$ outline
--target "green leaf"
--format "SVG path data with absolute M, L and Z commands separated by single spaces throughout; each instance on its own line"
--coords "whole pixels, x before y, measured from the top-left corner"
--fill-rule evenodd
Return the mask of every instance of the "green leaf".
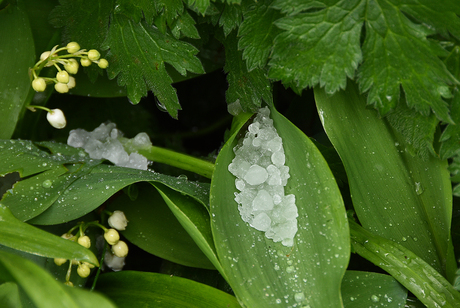
M 269 76 L 282 81 L 288 85 L 292 84 L 301 89 L 319 84 L 330 94 L 346 87 L 347 77 L 354 79 L 356 68 L 361 92 L 369 91 L 366 103 L 374 105 L 383 116 L 395 107 L 400 97 L 400 86 L 404 91 L 408 106 L 426 116 L 432 111 L 443 121 L 452 122 L 449 116 L 447 104 L 441 98 L 450 96 L 448 86 L 457 81 L 448 71 L 438 56 L 447 54 L 436 42 L 426 39 L 428 35 L 443 33 L 459 24 L 460 20 L 451 10 L 458 10 L 458 4 L 451 8 L 450 4 L 443 4 L 440 12 L 435 8 L 436 13 L 428 17 L 435 4 L 430 4 L 426 1 L 394 1 L 390 2 L 382 0 L 324 1 L 300 1 L 296 0 L 284 1 L 277 0 L 272 6 L 289 15 L 276 21 L 276 25 L 285 31 L 276 37 L 270 67 Z M 412 20 L 412 16 L 407 17 L 404 13 L 413 13 L 416 21 L 419 17 L 424 23 L 419 25 Z M 365 27 L 364 45 L 360 48 L 361 32 L 364 21 Z M 447 15 L 449 19 L 446 26 L 438 28 L 434 25 L 444 24 Z
M 143 22 L 135 23 L 121 15 L 115 15 L 112 21 L 108 37 L 104 43 L 103 49 L 110 49 L 107 55 L 110 65 L 108 69 L 109 78 L 113 80 L 118 74 L 118 83 L 122 86 L 127 86 L 128 97 L 133 103 L 137 104 L 142 96 L 147 96 L 147 90 L 152 90 L 155 95 L 173 117 L 177 118 L 177 112 L 180 108 L 175 89 L 171 86 L 172 80 L 165 68 L 165 62 L 171 65 L 184 77 L 188 71 L 194 73 L 205 73 L 199 60 L 194 56 L 199 50 L 187 43 L 179 41 L 167 34 L 163 34 L 157 29 Z
M 272 49 L 274 38 L 282 31 L 277 27 L 275 26 L 274 22 L 282 16 L 278 11 L 270 7 L 272 0 L 267 0 L 265 1 L 259 1 L 244 11 L 244 20 L 238 31 L 238 35 L 240 38 L 238 44 L 238 49 L 243 50 L 243 58 L 246 62 L 248 71 L 251 71 L 256 68 L 261 68 L 265 67 Z
M 67 240 L 37 228 L 21 221 L 14 217 L 9 209 L 0 203 L 0 244 L 18 250 L 33 254 L 50 258 L 61 258 L 88 262 L 95 265 L 99 265 L 98 261 L 94 254 L 88 249 L 75 242 Z
M 19 295 L 19 290 L 18 285 L 12 282 L 5 282 L 7 283 L 0 284 L 0 306 L 6 308 L 22 308 L 22 306 Z
M 187 266 L 210 269 L 214 269 L 213 265 L 196 244 L 190 236 L 184 229 L 170 210 L 160 194 L 149 184 L 139 184 L 135 186 L 140 194 L 133 201 L 128 195 L 124 194 L 119 195 L 108 206 L 108 210 L 119 210 L 123 211 L 129 221 L 129 225 L 125 230 L 121 232 L 131 243 L 150 253 L 167 260 Z M 200 213 L 199 209 L 206 211 L 202 205 L 183 196 L 186 200 L 185 205 L 193 206 L 193 208 L 187 210 L 195 213 L 195 218 Z M 162 185 L 158 185 L 173 194 L 175 192 Z M 179 200 L 180 206 L 185 203 Z
M 358 65 L 362 60 L 362 53 L 360 47 L 360 39 L 363 17 L 366 8 L 365 1 L 354 0 L 352 1 L 332 1 L 331 5 L 321 10 L 313 10 L 313 12 L 293 14 L 278 20 L 275 24 L 284 31 L 276 37 L 270 67 L 269 76 L 287 83 L 293 83 L 301 89 L 319 84 L 329 93 L 345 88 L 347 77 L 353 78 Z M 302 4 L 276 1 L 274 7 L 285 11 Z M 312 2 L 318 6 L 318 1 L 305 1 Z
M 42 308 L 58 308 L 62 307 L 71 308 L 89 308 L 93 307 L 106 308 L 113 308 L 115 307 L 109 300 L 97 293 L 66 286 L 58 281 L 47 272 L 32 262 L 12 254 L 0 251 L 0 280 L 7 281 L 16 282 L 31 300 L 35 307 Z
M 428 307 L 459 307 L 460 303 L 460 294 L 444 277 L 421 258 L 403 246 L 367 231 L 356 223 L 350 220 L 350 229 L 352 245 L 356 252 L 376 265 L 380 267 L 389 273 L 411 292 L 423 303 Z
M 0 92 L 0 139 L 6 139 L 12 136 L 21 112 L 23 108 L 32 98 L 32 94 L 31 81 L 28 75 L 28 69 L 34 65 L 35 52 L 33 39 L 27 15 L 24 9 L 15 2 L 0 11 L 0 40 L 2 41 L 0 51 L 0 83 L 2 88 Z
M 153 185 L 158 191 L 170 209 L 184 229 L 185 229 L 201 250 L 212 263 L 216 269 L 223 273 L 220 263 L 217 257 L 216 250 L 214 245 L 210 223 L 209 214 L 205 207 L 204 207 L 191 198 L 169 188 L 164 185 L 157 183 L 153 183 Z
M 239 102 L 244 112 L 253 112 L 261 106 L 263 100 L 268 104 L 272 104 L 271 84 L 266 75 L 265 70 L 256 68 L 249 72 L 242 58 L 242 52 L 237 49 L 237 40 L 236 33 L 232 33 L 224 40 L 226 63 L 224 69 L 228 73 L 227 78 L 229 85 L 226 95 L 227 104 L 238 103 Z
M 110 17 L 114 7 L 114 0 L 108 0 L 100 1 L 96 4 L 90 0 L 59 0 L 60 4 L 50 13 L 49 22 L 55 27 L 59 28 L 63 27 L 62 34 L 62 40 L 65 44 L 71 41 L 77 41 L 81 47 L 87 49 L 100 48 L 108 33 Z
M 240 307 L 235 297 L 219 290 L 191 280 L 173 276 L 154 273 L 127 271 L 112 273 L 101 275 L 98 282 L 97 290 L 105 294 L 113 300 L 119 308 L 140 307 L 171 308 L 171 307 L 210 308 L 235 308 Z
M 192 9 L 194 9 L 203 15 L 205 15 L 206 12 L 210 6 L 211 5 L 210 0 L 187 0 L 187 2 L 188 6 Z
M 133 1 L 125 0 L 116 0 L 116 5 L 114 11 L 115 14 L 122 14 L 131 19 L 135 23 L 139 23 L 144 17 L 147 24 L 152 24 L 154 18 L 157 14 L 157 10 L 155 6 L 155 2 L 148 0 Z
M 179 16 L 178 16 L 176 20 L 172 23 L 171 28 L 171 32 L 176 39 L 179 39 L 182 33 L 183 36 L 195 39 L 199 39 L 201 37 L 200 36 L 196 27 L 195 26 L 196 23 L 192 16 L 186 11 L 185 11 Z
M 347 271 L 344 276 L 342 283 L 342 295 L 344 307 L 370 307 L 374 308 L 381 307 L 396 307 L 394 308 L 404 307 L 407 296 L 407 290 L 403 287 L 391 276 L 377 273 L 354 271 Z
M 226 36 L 234 29 L 238 28 L 241 23 L 243 19 L 243 15 L 242 6 L 240 5 L 234 5 L 228 4 L 226 5 L 225 5 L 221 16 L 219 20 L 219 24 L 222 28 L 223 27 L 225 37 Z
M 282 303 L 286 306 L 298 305 L 316 307 L 341 307 L 340 285 L 349 257 L 349 241 L 345 210 L 340 193 L 326 162 L 312 142 L 299 130 L 273 108 L 271 111 L 274 125 L 282 139 L 286 158 L 286 164 L 290 169 L 290 176 L 284 193 L 295 195 L 299 215 L 297 219 L 299 228 L 292 247 L 286 247 L 265 237 L 263 233 L 252 228 L 242 220 L 234 197 L 235 187 L 235 178 L 227 169 L 234 156 L 233 148 L 236 144 L 237 132 L 229 139 L 220 152 L 216 162 L 216 168 L 212 178 L 210 202 L 213 234 L 217 252 L 228 281 L 239 300 L 247 307 L 265 307 Z
M 347 174 L 354 207 L 361 224 L 367 229 L 388 239 L 395 241 L 414 252 L 442 274 L 451 278 L 455 265 L 450 234 L 452 207 L 452 192 L 446 162 L 431 155 L 426 161 L 418 156 L 412 154 L 403 137 L 390 126 L 386 120 L 380 118 L 375 110 L 366 109 L 365 95 L 360 95 L 356 85 L 351 82 L 345 91 L 341 91 L 331 96 L 327 95 L 324 90 L 315 87 L 315 96 L 317 107 L 327 135 L 339 154 L 344 164 Z

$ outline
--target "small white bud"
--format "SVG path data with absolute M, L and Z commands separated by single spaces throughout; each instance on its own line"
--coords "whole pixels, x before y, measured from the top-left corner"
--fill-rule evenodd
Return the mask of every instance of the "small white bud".
M 114 245 L 112 247 L 112 251 L 115 255 L 116 256 L 122 258 L 127 256 L 129 250 L 127 244 L 123 241 L 119 241 Z
M 73 287 L 74 286 L 72 282 L 70 281 L 66 281 L 64 284 L 68 286 Z
M 67 47 L 68 54 L 69 53 L 74 53 L 80 50 L 80 47 L 78 43 L 74 42 L 69 42 L 71 43 L 68 43 L 66 47 Z
M 69 60 L 64 66 L 64 68 L 68 73 L 73 74 L 77 74 L 79 68 L 79 64 L 78 64 L 77 60 L 73 59 L 69 59 Z
M 37 92 L 43 92 L 46 88 L 46 80 L 45 82 L 44 78 L 37 78 L 32 81 L 32 85 L 33 89 Z
M 91 271 L 89 267 L 85 264 L 84 263 L 80 263 L 77 269 L 77 272 L 80 277 L 84 278 L 88 277 Z
M 109 64 L 107 60 L 103 58 L 101 58 L 98 62 L 98 66 L 103 69 L 107 68 Z
M 54 261 L 55 264 L 59 266 L 60 266 L 68 261 L 66 260 L 68 259 L 60 258 L 55 258 Z
M 54 127 L 60 129 L 64 128 L 66 125 L 66 120 L 63 112 L 59 109 L 54 109 L 49 112 L 48 111 L 47 118 L 48 122 Z
M 74 77 L 70 76 L 69 77 L 69 82 L 67 83 L 67 87 L 70 89 L 74 88 L 76 85 L 76 81 Z
M 91 61 L 95 61 L 99 59 L 100 58 L 100 54 L 97 50 L 93 49 L 92 49 L 88 51 L 88 57 Z
M 51 52 L 50 51 L 47 51 L 43 52 L 40 56 L 40 60 L 43 60 L 41 61 L 45 60 L 50 56 Z
M 81 58 L 80 61 L 81 65 L 85 67 L 87 67 L 91 65 L 92 63 L 92 61 L 87 58 Z
M 125 230 L 128 222 L 124 213 L 124 212 L 117 210 L 113 212 L 113 214 L 109 217 L 108 222 L 109 226 L 120 231 Z
M 60 93 L 66 93 L 70 90 L 69 89 L 66 83 L 63 83 L 59 82 L 55 84 L 55 87 L 54 85 L 56 91 Z
M 108 244 L 112 245 L 116 244 L 119 240 L 119 233 L 114 229 L 109 229 L 104 233 L 104 237 Z
M 123 256 L 122 258 L 118 257 L 111 252 L 107 250 L 104 256 L 104 263 L 110 268 L 114 271 L 118 271 L 122 270 L 125 264 L 125 259 Z
M 86 248 L 90 248 L 91 245 L 91 241 L 89 237 L 85 235 L 86 236 L 79 237 L 77 242 L 81 245 Z
M 56 75 L 56 79 L 61 83 L 67 84 L 69 81 L 69 75 L 67 71 L 59 71 Z

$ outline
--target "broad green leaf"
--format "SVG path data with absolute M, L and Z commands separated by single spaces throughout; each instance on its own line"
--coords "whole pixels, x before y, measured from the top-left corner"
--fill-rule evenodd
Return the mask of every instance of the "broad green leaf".
M 0 306 L 4 308 L 22 308 L 22 306 L 19 295 L 19 290 L 17 284 L 16 284 L 12 282 L 4 282 L 6 283 L 0 284 Z
M 263 100 L 268 104 L 272 104 L 271 84 L 266 75 L 265 70 L 256 68 L 249 72 L 242 58 L 242 52 L 238 50 L 236 33 L 230 33 L 223 42 L 225 49 L 225 55 L 226 61 L 224 69 L 228 73 L 227 78 L 229 85 L 226 95 L 227 104 L 239 103 L 245 112 L 253 112 L 261 106 Z
M 343 161 L 347 174 L 355 211 L 361 223 L 366 229 L 398 243 L 409 249 L 427 262 L 434 268 L 447 277 L 452 277 L 455 265 L 450 238 L 450 230 L 452 210 L 452 192 L 446 162 L 432 156 L 425 160 L 413 154 L 402 136 L 391 127 L 386 120 L 379 118 L 377 112 L 366 108 L 365 96 L 359 94 L 356 84 L 350 83 L 346 91 L 341 91 L 329 97 L 324 90 L 315 87 L 315 95 L 318 111 L 328 136 Z
M 108 296 L 116 303 L 119 308 L 142 307 L 168 308 L 175 307 L 206 308 L 236 308 L 240 306 L 234 296 L 200 283 L 190 280 L 173 276 L 155 273 L 127 271 L 112 273 L 101 275 L 98 281 L 97 290 Z
M 157 181 L 190 196 L 207 207 L 208 201 L 208 184 L 194 182 L 153 172 L 101 164 L 103 160 L 93 160 L 81 149 L 68 146 L 64 144 L 45 142 L 37 144 L 49 149 L 52 154 L 40 149 L 30 141 L 5 140 L 0 142 L 0 156 L 4 159 L 4 164 L 0 166 L 0 175 L 18 171 L 21 177 L 26 178 L 18 182 L 5 195 L 2 200 L 3 204 L 9 207 L 17 218 L 23 220 L 34 219 L 29 222 L 36 224 L 56 224 L 76 219 L 88 213 L 96 208 L 125 186 L 141 181 Z
M 272 0 L 268 0 L 264 1 L 259 1 L 244 11 L 244 20 L 238 31 L 239 40 L 238 45 L 238 49 L 243 50 L 242 58 L 246 61 L 248 71 L 251 71 L 256 68 L 261 68 L 265 67 L 272 49 L 274 38 L 282 31 L 277 27 L 275 26 L 274 22 L 282 16 L 279 11 L 270 7 Z
M 210 6 L 210 0 L 187 0 L 187 3 L 190 8 L 195 10 L 203 15 L 204 15 Z
M 340 286 L 349 258 L 349 238 L 344 205 L 336 183 L 324 159 L 308 137 L 272 108 L 274 125 L 282 139 L 286 158 L 286 164 L 290 169 L 290 175 L 284 194 L 294 194 L 299 214 L 297 218 L 299 229 L 294 241 L 294 247 L 286 247 L 265 237 L 263 233 L 252 228 L 241 219 L 234 196 L 235 189 L 235 178 L 227 169 L 234 156 L 233 149 L 237 142 L 237 132 L 229 139 L 220 152 L 216 162 L 216 168 L 212 179 L 210 202 L 213 234 L 218 255 L 228 281 L 239 300 L 247 307 L 265 307 L 282 303 L 286 307 L 293 307 L 298 305 L 316 307 L 342 307 Z
M 374 105 L 382 115 L 393 109 L 399 100 L 401 86 L 404 91 L 408 106 L 426 116 L 433 111 L 440 120 L 451 122 L 447 105 L 442 98 L 450 96 L 448 86 L 456 81 L 438 57 L 447 53 L 435 42 L 426 38 L 437 33 L 446 34 L 446 29 L 452 29 L 460 23 L 459 17 L 453 12 L 458 10 L 458 5 L 451 1 L 435 8 L 436 14 L 429 14 L 435 5 L 427 1 L 381 0 L 360 0 L 346 1 L 342 0 L 324 1 L 277 0 L 273 5 L 287 15 L 274 23 L 284 31 L 276 37 L 270 67 L 269 76 L 288 85 L 292 84 L 301 89 L 311 86 L 319 85 L 331 94 L 346 87 L 347 77 L 354 79 L 356 68 L 361 92 L 368 92 L 367 103 Z M 361 48 L 361 32 L 364 22 L 365 26 L 364 43 Z M 422 19 L 424 24 L 418 24 L 413 20 Z
M 39 308 L 59 308 L 63 307 L 70 308 L 113 308 L 115 307 L 108 299 L 97 293 L 65 286 L 63 283 L 57 281 L 47 272 L 32 262 L 12 254 L 0 251 L 0 280 L 14 282 L 22 288 L 35 306 Z
M 88 249 L 75 242 L 67 240 L 37 228 L 21 221 L 14 217 L 9 209 L 0 203 L 0 244 L 18 250 L 33 254 L 50 258 L 61 258 L 88 262 L 97 265 L 99 264 L 95 255 Z
M 214 266 L 217 269 L 222 273 L 223 271 L 217 257 L 212 235 L 209 216 L 209 212 L 200 204 L 191 198 L 167 187 L 159 183 L 153 183 L 153 185 L 158 191 L 168 206 L 179 222 Z
M 114 11 L 115 14 L 120 14 L 124 15 L 132 20 L 133 22 L 138 23 L 144 18 L 148 24 L 152 24 L 154 17 L 158 14 L 155 6 L 155 2 L 148 0 L 133 1 L 125 0 L 116 0 L 116 5 Z
M 150 253 L 167 260 L 187 266 L 211 269 L 215 268 L 212 264 L 181 225 L 166 204 L 159 193 L 149 184 L 139 184 L 135 187 L 139 189 L 138 197 L 133 200 L 125 194 L 118 195 L 109 205 L 107 209 L 114 210 L 119 210 L 123 211 L 129 221 L 129 225 L 122 233 L 129 241 L 144 250 Z M 203 206 L 195 201 L 187 200 L 195 207 L 199 206 L 204 210 Z M 168 190 L 165 186 L 161 185 L 166 190 Z
M 199 51 L 190 44 L 182 42 L 167 34 L 161 33 L 158 29 L 143 22 L 135 23 L 121 15 L 116 15 L 112 18 L 109 34 L 103 45 L 103 50 L 110 49 L 107 55 L 110 65 L 108 69 L 109 78 L 113 80 L 118 74 L 118 85 L 127 86 L 128 97 L 135 105 L 139 102 L 141 97 L 147 95 L 147 90 L 151 90 L 172 116 L 176 118 L 180 107 L 175 89 L 171 86 L 172 80 L 165 68 L 165 62 L 171 65 L 184 77 L 188 72 L 203 74 L 204 70 L 199 60 L 194 55 Z
M 386 271 L 390 274 L 416 296 L 423 303 L 428 307 L 460 307 L 460 293 L 437 271 L 421 258 L 406 248 L 392 241 L 371 233 L 352 221 L 350 221 L 351 242 L 356 252 L 373 263 Z
M 219 21 L 219 25 L 223 28 L 224 34 L 226 36 L 234 29 L 238 28 L 241 23 L 243 19 L 243 15 L 242 6 L 240 5 L 234 5 L 228 4 L 224 6 L 222 14 L 220 17 Z
M 108 34 L 110 16 L 114 8 L 115 0 L 105 0 L 97 2 L 97 4 L 90 0 L 59 0 L 60 4 L 50 13 L 49 20 L 53 26 L 59 28 L 63 27 L 62 34 L 62 40 L 66 43 L 73 41 L 78 42 L 81 47 L 87 49 L 98 49 Z
M 347 271 L 344 276 L 342 283 L 342 294 L 344 306 L 352 308 L 359 307 L 367 307 L 371 308 L 384 307 L 390 308 L 391 307 L 404 307 L 407 296 L 407 290 L 392 277 L 391 276 L 377 273 L 354 271 Z
M 32 98 L 31 80 L 29 79 L 28 72 L 29 68 L 34 65 L 35 52 L 33 39 L 28 18 L 24 9 L 14 1 L 1 11 L 0 9 L 0 41 L 2 42 L 0 48 L 0 83 L 1 87 L 0 96 L 0 139 L 7 139 L 12 136 L 24 105 L 28 103 Z

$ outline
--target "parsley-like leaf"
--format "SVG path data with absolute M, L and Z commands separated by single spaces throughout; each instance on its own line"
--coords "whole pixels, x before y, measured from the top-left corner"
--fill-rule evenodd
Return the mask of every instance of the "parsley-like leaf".
M 219 25 L 223 27 L 224 33 L 226 37 L 233 29 L 234 29 L 238 27 L 241 23 L 243 19 L 242 5 L 235 5 L 229 4 L 224 6 L 222 14 L 219 21 Z
M 270 8 L 271 0 L 257 2 L 256 4 L 248 8 L 244 13 L 244 20 L 239 29 L 238 36 L 240 36 L 238 47 L 239 49 L 243 49 L 243 57 L 246 61 L 249 72 L 255 68 L 264 68 L 268 60 L 269 54 L 272 48 L 274 38 L 282 31 L 273 23 L 283 15 L 277 10 Z
M 205 14 L 211 3 L 210 4 L 210 0 L 187 0 L 188 7 L 202 14 L 203 15 Z
M 200 74 L 205 72 L 200 61 L 194 55 L 199 51 L 190 44 L 177 40 L 170 35 L 161 33 L 158 29 L 143 22 L 135 23 L 121 15 L 114 15 L 107 39 L 102 48 L 110 50 L 107 55 L 110 65 L 108 69 L 109 78 L 114 79 L 118 74 L 118 84 L 127 86 L 128 98 L 134 103 L 138 103 L 141 97 L 147 95 L 147 90 L 150 89 L 173 117 L 177 119 L 177 112 L 180 108 L 175 89 L 171 86 L 172 80 L 165 70 L 165 63 L 172 65 L 181 75 L 185 76 L 187 71 Z
M 237 49 L 237 38 L 234 30 L 233 32 L 228 35 L 224 41 L 226 63 L 224 68 L 226 72 L 228 72 L 227 78 L 229 85 L 229 87 L 226 93 L 226 100 L 229 105 L 238 101 L 245 112 L 253 112 L 261 106 L 262 100 L 270 104 L 272 103 L 271 85 L 266 75 L 265 70 L 256 68 L 250 72 L 248 72 L 246 65 L 242 58 L 242 52 Z
M 403 88 L 408 106 L 425 115 L 433 111 L 440 120 L 451 122 L 446 102 L 442 99 L 451 96 L 448 86 L 457 81 L 448 71 L 438 56 L 446 52 L 435 42 L 426 38 L 430 35 L 437 34 L 447 35 L 447 31 L 458 36 L 460 19 L 456 14 L 460 7 L 451 0 L 439 6 L 424 0 L 395 0 L 391 1 L 381 0 L 305 0 L 276 0 L 273 6 L 288 15 L 274 23 L 284 31 L 276 37 L 270 67 L 269 76 L 282 81 L 286 84 L 294 84 L 301 89 L 319 84 L 329 93 L 345 88 L 347 78 L 354 78 L 357 68 L 361 92 L 369 91 L 368 104 L 374 105 L 383 116 L 395 107 L 400 98 L 400 86 Z M 365 41 L 360 48 L 363 22 L 365 26 Z
M 146 22 L 150 24 L 153 23 L 153 19 L 157 14 L 157 10 L 155 6 L 153 1 L 149 0 L 140 0 L 136 1 L 126 0 L 116 0 L 115 13 L 118 14 L 122 14 L 132 19 L 136 23 L 140 22 L 143 17 L 145 18 Z
M 99 48 L 106 37 L 108 31 L 109 21 L 114 5 L 114 0 L 97 1 L 87 0 L 60 0 L 60 5 L 56 6 L 50 13 L 49 20 L 52 25 L 59 28 L 64 27 L 62 34 L 62 40 L 66 43 L 73 40 L 78 42 L 82 48 L 92 49 L 93 48 Z

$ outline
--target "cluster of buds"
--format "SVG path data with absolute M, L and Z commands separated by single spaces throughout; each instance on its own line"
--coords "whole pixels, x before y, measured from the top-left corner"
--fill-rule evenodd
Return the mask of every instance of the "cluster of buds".
M 49 51 L 46 51 L 41 54 L 40 59 L 30 70 L 30 76 L 32 80 L 32 86 L 35 91 L 40 92 L 44 92 L 48 84 L 53 84 L 56 91 L 60 93 L 66 93 L 71 89 L 75 87 L 76 83 L 75 78 L 69 75 L 77 74 L 80 64 L 86 67 L 95 62 L 100 68 L 104 69 L 108 67 L 108 61 L 101 57 L 100 53 L 95 48 L 88 51 L 81 49 L 78 43 L 74 42 L 70 42 L 64 47 L 58 48 L 58 44 Z M 66 120 L 63 112 L 59 109 L 51 109 L 41 106 L 30 106 L 27 108 L 33 111 L 37 109 L 42 109 L 48 111 L 47 118 L 48 122 L 55 128 L 61 129 L 66 126 Z M 43 68 L 53 66 L 57 69 L 57 73 L 54 78 L 44 77 L 39 77 L 39 73 Z M 63 51 L 67 51 L 67 54 L 58 54 Z
M 68 232 L 62 235 L 61 237 L 68 240 L 75 241 L 82 246 L 86 248 L 91 248 L 91 239 L 83 232 L 91 225 L 99 227 L 104 231 L 104 239 L 111 247 L 111 251 L 105 254 L 105 262 L 112 268 L 119 268 L 118 271 L 123 267 L 125 259 L 128 253 L 128 247 L 126 243 L 120 240 L 119 234 L 117 230 L 125 230 L 128 221 L 122 211 L 116 211 L 109 217 L 109 224 L 112 228 L 109 229 L 96 222 L 81 223 L 74 227 Z M 85 278 L 89 276 L 94 265 L 87 262 L 83 262 L 75 260 L 70 260 L 65 285 L 74 286 L 70 280 L 71 271 L 73 265 L 77 265 L 77 273 L 80 277 Z M 69 260 L 61 258 L 55 258 L 54 261 L 56 265 L 60 266 L 66 263 Z M 71 233 L 78 228 L 79 230 L 75 236 Z M 119 265 L 115 265 L 116 262 Z
M 71 42 L 64 47 L 58 48 L 58 44 L 50 51 L 46 51 L 41 54 L 40 59 L 31 70 L 32 84 L 33 89 L 38 92 L 43 92 L 46 88 L 47 84 L 53 84 L 56 91 L 60 93 L 66 93 L 76 85 L 75 78 L 68 74 L 77 74 L 79 67 L 79 63 L 76 58 L 79 58 L 81 66 L 89 66 L 93 63 L 96 63 L 100 68 L 104 69 L 108 67 L 108 62 L 106 59 L 100 58 L 100 54 L 95 48 L 88 51 L 85 49 L 80 49 L 79 43 Z M 58 70 L 55 78 L 41 77 L 38 76 L 39 72 L 45 67 L 50 67 L 53 66 Z M 62 51 L 67 51 L 67 54 L 58 55 Z M 58 65 L 62 65 L 63 69 Z

